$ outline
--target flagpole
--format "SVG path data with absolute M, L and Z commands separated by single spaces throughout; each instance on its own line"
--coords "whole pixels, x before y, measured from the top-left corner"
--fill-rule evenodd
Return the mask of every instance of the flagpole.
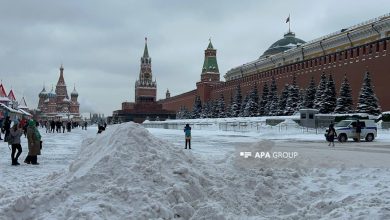
M 290 27 L 290 20 L 291 22 L 290 13 L 289 16 L 289 32 L 291 32 Z

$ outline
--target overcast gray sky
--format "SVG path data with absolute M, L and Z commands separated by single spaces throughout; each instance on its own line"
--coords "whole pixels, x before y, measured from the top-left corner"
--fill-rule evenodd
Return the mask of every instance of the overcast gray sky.
M 165 92 L 168 87 L 172 96 L 194 89 L 195 83 L 199 80 L 205 52 L 210 36 L 216 50 L 221 77 L 231 68 L 256 59 L 274 42 L 282 37 L 288 29 L 285 19 L 291 14 L 291 28 L 298 38 L 308 41 L 341 29 L 390 12 L 390 0 L 369 1 L 365 0 L 345 1 L 336 0 L 318 1 L 280 1 L 275 0 L 227 1 L 203 1 L 163 0 L 159 1 L 91 0 L 42 0 L 38 1 L 24 0 L 0 0 L 0 78 L 8 91 L 12 87 L 18 99 L 24 94 L 28 105 L 32 108 L 37 108 L 38 96 L 44 83 L 47 90 L 58 81 L 59 67 L 63 63 L 65 78 L 70 94 L 75 83 L 78 90 L 82 113 L 92 111 L 111 115 L 113 110 L 120 109 L 122 101 L 134 101 L 134 84 L 139 72 L 140 62 L 144 46 L 144 36 L 148 37 L 149 54 L 152 58 L 152 66 L 153 76 L 157 79 L 158 99 L 165 97 Z

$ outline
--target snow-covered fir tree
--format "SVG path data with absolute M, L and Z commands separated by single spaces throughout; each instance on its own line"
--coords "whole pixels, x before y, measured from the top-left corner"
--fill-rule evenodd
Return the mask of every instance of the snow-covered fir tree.
M 300 88 L 299 97 L 299 101 L 297 106 L 298 108 L 298 110 L 306 107 L 304 107 L 305 100 L 306 90 L 302 88 L 301 90 Z
M 255 84 L 252 89 L 250 93 L 249 94 L 249 98 L 246 104 L 244 111 L 244 116 L 247 117 L 254 117 L 258 115 L 258 99 L 259 101 L 258 95 L 257 84 Z
M 329 74 L 329 77 L 326 85 L 326 89 L 324 94 L 323 95 L 322 100 L 323 100 L 322 104 L 319 109 L 319 112 L 322 113 L 333 113 L 336 106 L 336 93 L 335 84 L 333 79 L 332 74 Z
M 177 114 L 178 118 L 181 119 L 189 119 L 191 118 L 191 114 L 188 110 L 187 107 L 183 106 L 181 106 L 179 112 Z
M 182 119 L 183 111 L 183 106 L 180 106 L 179 110 L 176 112 L 176 119 Z
M 374 87 L 371 83 L 371 80 L 370 73 L 367 71 L 365 75 L 361 89 L 358 100 L 357 107 L 356 111 L 359 113 L 365 113 L 373 115 L 379 115 L 381 112 L 381 108 L 378 102 L 378 99 L 375 94 L 373 88 Z
M 316 90 L 313 107 L 314 108 L 319 110 L 323 104 L 324 100 L 323 101 L 325 91 L 326 89 L 327 81 L 325 73 L 322 73 L 320 80 L 320 81 Z
M 201 114 L 201 118 L 209 118 L 210 112 L 210 107 L 209 102 L 205 102 L 203 105 Z
M 296 82 L 296 77 L 295 73 L 292 80 L 292 84 L 287 88 L 289 88 L 288 93 L 288 97 L 285 110 L 284 115 L 293 115 L 296 111 L 300 110 L 297 108 L 300 106 L 298 106 L 300 99 L 300 91 L 298 86 Z
M 193 106 L 191 117 L 191 118 L 196 119 L 196 118 L 200 118 L 202 110 L 202 105 L 201 101 L 200 96 L 196 96 L 195 99 Z
M 352 113 L 353 111 L 353 105 L 352 92 L 349 81 L 348 80 L 346 75 L 345 73 L 343 82 L 340 88 L 339 95 L 339 96 L 337 99 L 336 106 L 334 112 L 337 113 Z
M 249 100 L 249 96 L 251 96 L 247 93 L 241 104 L 240 113 L 239 112 L 239 117 L 246 117 L 250 116 L 245 114 L 247 114 L 247 112 L 245 112 L 246 104 L 247 104 Z
M 313 75 L 309 84 L 309 85 L 306 90 L 304 98 L 304 102 L 302 106 L 302 107 L 307 108 L 314 108 L 314 103 L 316 95 L 316 87 Z
M 231 106 L 233 103 L 233 95 L 231 92 L 230 96 L 230 100 L 229 104 L 225 106 L 225 111 L 226 117 L 234 117 L 232 116 L 231 115 Z
M 272 79 L 270 89 L 268 96 L 267 104 L 265 109 L 266 113 L 266 115 L 273 116 L 277 115 L 278 113 L 279 108 L 278 103 L 278 97 L 276 81 L 273 75 Z
M 261 116 L 265 115 L 265 108 L 267 104 L 268 98 L 269 90 L 267 82 L 265 82 L 263 86 L 263 89 L 261 99 L 259 103 L 258 110 L 258 115 Z
M 281 94 L 279 99 L 279 103 L 277 104 L 279 104 L 278 115 L 284 115 L 286 110 L 286 106 L 287 100 L 289 96 L 289 86 L 290 88 L 289 84 L 285 84 L 284 88 Z
M 231 117 L 238 117 L 240 113 L 241 106 L 242 100 L 241 89 L 240 85 L 237 85 L 233 102 L 231 105 Z
M 215 109 L 213 100 L 211 100 L 207 102 L 208 106 L 208 111 L 207 118 L 213 118 L 214 116 L 214 111 Z
M 217 110 L 217 100 L 210 100 L 210 113 L 209 118 L 217 118 L 219 113 Z
M 225 111 L 225 103 L 223 94 L 221 94 L 219 100 L 218 98 L 217 110 L 218 114 L 217 115 L 218 118 L 223 118 L 227 117 Z

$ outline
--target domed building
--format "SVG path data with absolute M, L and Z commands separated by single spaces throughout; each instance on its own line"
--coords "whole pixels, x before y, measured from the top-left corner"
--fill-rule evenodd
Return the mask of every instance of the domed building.
M 290 31 L 287 33 L 283 35 L 285 36 L 281 39 L 272 44 L 260 57 L 261 58 L 265 58 L 271 55 L 274 55 L 285 51 L 290 49 L 295 48 L 307 42 L 295 37 L 295 33 Z
M 64 69 L 61 64 L 60 71 L 60 76 L 56 86 L 55 92 L 53 86 L 50 92 L 46 91 L 45 86 L 39 94 L 39 99 L 38 108 L 41 113 L 41 119 L 46 120 L 69 119 L 74 118 L 76 119 L 80 117 L 79 110 L 78 93 L 75 87 L 71 94 L 71 98 L 70 100 L 67 91 L 67 87 L 65 83 L 64 76 L 64 72 L 63 74 Z

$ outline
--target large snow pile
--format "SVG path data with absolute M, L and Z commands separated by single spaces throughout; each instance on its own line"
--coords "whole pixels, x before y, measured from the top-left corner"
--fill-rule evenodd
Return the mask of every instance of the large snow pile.
M 196 154 L 155 138 L 146 130 L 137 124 L 126 123 L 110 127 L 101 134 L 84 140 L 78 158 L 71 164 L 67 173 L 54 173 L 34 186 L 35 190 L 26 195 L 10 200 L 8 205 L 0 210 L 0 219 L 208 219 L 258 219 L 278 216 L 283 219 L 355 218 L 371 216 L 382 218 L 388 216 L 389 212 L 386 208 L 389 194 L 378 176 L 381 172 L 376 170 L 372 172 L 362 171 L 357 175 L 351 175 L 342 169 L 334 169 L 334 174 L 328 178 L 321 170 L 310 171 L 299 167 L 278 169 L 257 167 L 246 167 L 236 159 L 237 155 L 231 152 L 223 159 L 205 160 Z M 354 192 L 341 197 L 337 188 L 351 187 L 367 189 L 378 186 L 378 192 L 373 195 L 372 191 Z M 273 147 L 271 142 L 261 142 L 251 147 L 255 149 L 269 150 Z M 371 181 L 352 185 L 348 180 L 353 178 L 360 180 L 364 178 Z M 375 205 L 374 213 L 369 211 L 369 205 Z M 387 197 L 382 199 L 374 199 L 379 196 Z
M 155 138 L 146 130 L 136 124 L 128 123 L 111 127 L 97 137 L 84 140 L 78 157 L 71 165 L 67 174 L 54 174 L 48 177 L 47 181 L 36 186 L 36 191 L 18 199 L 0 214 L 0 218 L 4 217 L 8 219 L 34 219 L 38 218 L 55 219 L 145 219 L 157 218 L 170 219 L 176 217 L 187 219 L 195 213 L 192 203 L 202 199 L 205 195 L 201 188 L 208 182 L 192 168 L 192 153 L 187 153 L 173 147 Z

